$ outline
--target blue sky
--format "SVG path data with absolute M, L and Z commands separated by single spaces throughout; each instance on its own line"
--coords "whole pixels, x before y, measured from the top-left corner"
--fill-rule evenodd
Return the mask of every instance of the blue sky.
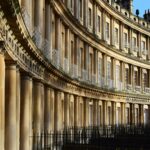
M 134 12 L 135 14 L 135 10 L 138 9 L 140 10 L 140 16 L 143 17 L 143 14 L 146 12 L 144 11 L 150 9 L 150 0 L 133 0 Z

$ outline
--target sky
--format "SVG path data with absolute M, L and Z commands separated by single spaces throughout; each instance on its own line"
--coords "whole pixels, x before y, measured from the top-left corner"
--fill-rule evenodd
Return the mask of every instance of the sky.
M 143 14 L 146 12 L 144 11 L 150 9 L 150 0 L 133 0 L 134 14 L 137 8 L 138 10 L 139 8 L 140 14 L 140 16 L 143 17 Z

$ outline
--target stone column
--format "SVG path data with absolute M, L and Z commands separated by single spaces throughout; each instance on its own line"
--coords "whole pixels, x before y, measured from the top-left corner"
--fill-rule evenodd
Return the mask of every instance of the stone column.
M 95 1 L 93 1 L 93 30 L 94 34 L 97 34 L 97 6 Z
M 65 128 L 69 127 L 69 101 L 70 103 L 69 97 L 70 97 L 68 93 L 65 93 L 64 96 L 64 126 Z
M 120 75 L 120 79 L 122 83 L 122 90 L 126 89 L 125 88 L 125 67 L 124 62 L 120 62 L 120 69 L 121 67 Z
M 44 3 L 45 5 L 44 1 L 38 0 L 34 3 L 34 9 L 35 7 L 34 14 L 34 27 L 35 25 L 36 29 L 39 33 L 38 34 L 38 38 L 36 38 L 40 40 L 37 41 L 37 45 L 39 49 L 40 48 L 42 47 L 42 41 L 43 43 L 42 38 L 45 37 L 44 33 L 45 35 L 44 29 L 45 31 L 44 26 L 44 22 L 45 22 L 44 20 L 45 16 L 44 18 L 45 12 L 44 12 L 45 10 Z
M 41 129 L 43 133 L 44 131 L 44 114 L 45 104 L 44 102 L 45 98 L 44 89 L 44 85 L 45 84 L 41 83 L 41 117 L 42 115 L 41 122 Z
M 66 41 L 65 46 L 65 56 L 68 61 L 68 65 L 64 67 L 67 67 L 67 72 L 69 72 L 69 67 L 71 63 L 72 62 L 68 60 L 71 58 L 70 51 L 70 41 L 69 36 L 70 38 L 69 34 L 70 36 L 70 29 L 67 27 L 66 26 L 65 32 L 65 34 L 66 32 L 65 37 L 66 35 L 65 40 L 66 38 L 65 43 Z M 64 65 L 65 65 L 65 64 L 64 63 Z
M 140 124 L 140 125 L 144 125 L 144 108 L 143 104 L 140 104 L 139 109 L 140 121 L 139 120 Z
M 123 51 L 124 51 L 124 42 L 122 41 L 124 41 L 123 37 L 124 39 L 123 31 L 124 27 L 123 23 L 120 22 L 120 35 L 119 33 L 120 41 L 120 50 Z
M 45 36 L 46 40 L 45 43 L 46 41 L 44 48 L 45 46 L 45 54 L 48 59 L 52 58 L 51 57 L 51 49 L 52 51 L 51 46 L 51 34 L 52 30 L 51 32 L 52 28 L 52 24 L 51 19 L 52 19 L 51 12 L 52 14 L 51 9 L 51 7 L 49 3 L 47 1 L 46 3 L 46 7 L 45 5 L 46 14 L 45 12 L 46 17 L 45 22 Z
M 58 55 L 59 62 L 58 60 L 59 64 L 60 63 L 62 59 L 61 56 L 61 21 L 59 17 L 60 16 L 57 16 L 56 21 L 56 38 L 55 36 L 56 44 L 56 48 L 58 52 L 59 57 Z
M 110 38 L 112 39 L 110 39 L 112 47 L 113 46 L 115 46 L 115 39 L 116 41 L 114 34 L 114 18 L 111 18 L 111 25 L 110 23 L 111 26 L 110 31 L 111 35 Z
M 147 37 L 147 45 L 148 55 L 148 59 L 150 62 L 150 37 Z
M 1 41 L 0 43 L 0 149 L 3 150 L 4 150 L 4 139 L 5 137 L 4 138 L 5 130 L 5 70 L 4 51 L 3 43 Z
M 139 50 L 138 53 L 138 57 L 142 58 L 140 57 L 142 57 L 141 44 L 141 33 L 139 31 L 138 36 L 138 42 L 137 42 Z
M 74 69 L 74 76 L 76 73 L 77 77 L 80 73 L 79 70 L 80 72 L 79 68 L 80 62 L 81 64 L 80 60 L 81 54 L 80 56 L 80 51 L 79 47 L 80 43 L 79 39 L 77 35 L 76 34 L 74 40 L 75 38 L 74 42 L 75 40 L 74 54 L 73 60 L 74 58 L 73 63 L 74 61 L 73 65 L 74 63 L 77 67 L 78 68 Z M 82 69 L 82 68 L 81 67 L 81 69 Z M 82 71 L 81 70 L 81 72 L 82 72 Z
M 94 73 L 96 77 L 96 83 L 97 85 L 98 77 L 98 52 L 95 48 L 94 53 L 94 67 L 93 65 L 94 69 Z
M 130 45 L 129 50 L 129 54 L 133 55 L 133 45 L 132 41 L 133 43 L 132 38 L 132 32 L 133 32 L 131 28 L 129 30 L 129 38 L 128 38 Z
M 17 90 L 16 92 L 17 84 L 17 69 L 16 64 L 12 63 L 14 62 L 10 63 L 8 62 L 7 66 L 6 67 L 6 76 L 5 80 L 6 86 L 5 88 L 8 90 L 5 92 L 5 150 L 16 150 L 17 142 L 16 136 L 17 138 L 16 119 L 16 102 Z
M 78 100 L 78 96 L 75 96 L 74 99 L 74 115 L 75 113 L 74 120 L 74 126 L 77 127 L 79 126 L 79 119 L 77 118 L 79 118 L 78 114 L 79 114 L 78 110 L 79 112 L 79 105 Z
M 105 42 L 106 38 L 106 15 L 104 10 L 103 9 L 102 16 L 102 40 L 104 40 Z
M 85 48 L 84 46 L 85 50 L 85 56 L 86 54 L 85 63 L 85 69 L 87 72 L 87 81 L 89 79 L 88 74 L 89 76 L 89 46 L 86 42 L 85 44 Z
M 130 78 L 130 83 L 133 89 L 134 85 L 134 69 L 133 65 L 130 65 L 129 70 L 130 68 L 129 72 L 130 76 L 129 74 Z
M 49 133 L 51 130 L 51 123 L 52 123 L 50 119 L 51 119 L 51 92 L 49 87 L 47 87 L 49 86 L 45 87 L 45 102 L 44 117 L 44 131 Z
M 98 113 L 98 104 L 97 100 L 93 100 L 93 125 L 95 126 L 99 125 L 97 124 L 98 120 L 98 116 L 97 111 Z
M 70 95 L 70 96 L 69 100 L 70 98 L 69 105 L 69 124 L 72 128 L 74 125 L 74 95 Z
M 54 130 L 56 131 L 60 131 L 62 128 L 62 117 L 61 119 L 62 116 L 62 112 L 63 114 L 62 110 L 61 106 L 62 107 L 61 103 L 62 99 L 61 96 L 61 92 L 56 90 L 55 91 L 55 102 L 54 106 L 55 104 L 54 115 Z
M 107 122 L 108 118 L 107 107 L 107 101 L 104 100 L 103 103 L 103 123 L 104 127 L 106 125 L 108 125 L 108 120 Z
M 131 124 L 135 124 L 135 109 L 134 104 L 130 104 L 130 114 L 131 118 L 130 116 Z
M 76 19 L 80 19 L 79 12 L 80 11 L 79 6 L 80 8 L 79 4 L 79 0 L 76 0 L 75 3 L 75 15 Z
M 42 120 L 42 110 L 41 108 L 42 104 L 41 100 L 42 102 L 41 91 L 42 83 L 39 81 L 35 81 L 34 84 L 34 89 L 33 87 L 34 93 L 33 92 L 34 96 L 33 94 L 34 98 L 34 105 L 33 120 L 34 120 L 33 125 L 34 133 L 38 134 L 42 132 L 42 122 L 41 124 Z
M 84 2 L 84 23 L 85 27 L 88 27 L 88 1 L 86 0 Z
M 83 122 L 85 127 L 87 127 L 89 124 L 89 99 L 88 98 L 84 98 L 84 122 Z
M 30 119 L 30 117 L 32 114 L 30 108 L 30 101 L 32 101 L 32 80 L 28 75 L 27 77 L 26 75 L 22 77 L 21 82 L 21 107 L 20 116 L 21 114 L 20 119 L 20 149 L 23 150 L 28 150 L 26 149 L 30 150 L 30 138 L 31 134 L 30 136 L 31 129 L 30 129 L 32 122 Z
M 113 58 L 111 58 L 111 63 L 112 61 L 111 65 L 112 63 L 111 72 L 111 78 L 113 82 L 113 88 L 117 88 L 116 81 L 116 60 Z
M 112 125 L 116 125 L 116 102 L 112 102 L 112 117 L 113 115 L 112 120 Z
M 106 82 L 107 82 L 106 78 L 107 74 L 107 57 L 104 53 L 103 56 L 103 64 L 102 71 L 103 69 L 103 74 L 104 80 L 103 78 L 104 82 L 103 80 L 104 85 L 101 86 L 103 86 L 107 84 Z
M 145 91 L 144 90 L 143 85 L 143 72 L 142 68 L 139 67 L 138 70 L 138 79 L 139 85 L 141 88 L 141 92 Z
M 54 89 L 50 89 L 50 130 L 53 131 L 54 131 L 54 115 L 55 103 L 54 105 L 55 101 L 55 98 Z
M 24 16 L 25 14 L 24 18 L 25 16 L 24 20 L 26 18 L 25 22 L 30 33 L 31 31 L 32 33 L 33 23 L 33 9 L 32 11 L 33 7 L 33 1 L 29 0 L 21 0 L 21 7 L 23 7 L 23 11 L 25 12 Z
M 20 78 L 20 71 L 18 66 L 17 69 L 17 80 L 16 78 L 17 84 L 16 82 L 17 86 L 16 89 L 17 87 L 16 93 L 17 97 L 16 102 L 16 117 L 17 131 L 17 135 L 16 140 L 17 138 L 17 144 L 16 149 L 19 150 L 20 142 L 20 105 L 21 107 L 20 103 L 20 99 L 21 97 L 20 96 L 21 92 L 20 83 L 21 85 Z
M 121 103 L 121 125 L 125 125 L 125 103 Z

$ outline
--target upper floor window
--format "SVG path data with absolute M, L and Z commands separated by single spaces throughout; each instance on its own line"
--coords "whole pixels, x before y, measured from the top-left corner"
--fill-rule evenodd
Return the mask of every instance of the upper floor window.
M 101 28 L 101 23 L 100 16 L 98 14 L 97 21 L 97 26 L 99 34 L 101 31 L 100 32 Z
M 107 62 L 107 79 L 111 79 L 111 62 Z
M 144 87 L 148 87 L 148 74 L 145 72 L 143 72 L 142 81 L 143 81 L 143 85 Z
M 73 12 L 74 4 L 73 0 L 70 0 L 70 7 Z
M 118 44 L 119 43 L 118 32 L 118 28 L 115 28 L 115 43 Z
M 146 46 L 144 45 L 146 45 L 144 40 L 143 42 L 142 40 L 141 45 L 141 49 L 144 50 L 146 49 Z
M 74 43 L 75 42 L 71 41 L 71 64 L 74 64 Z
M 127 48 L 128 44 L 128 42 L 127 33 L 124 33 L 124 47 Z
M 99 58 L 98 61 L 98 73 L 101 78 L 102 72 L 102 58 Z
M 80 15 L 80 19 L 84 18 L 83 17 L 83 7 L 82 0 L 79 0 L 79 6 L 80 10 L 79 11 Z
M 110 23 L 106 22 L 106 40 L 108 40 L 110 36 L 109 33 L 109 24 Z
M 127 68 L 125 68 L 125 83 L 128 84 L 129 84 L 129 69 Z
M 120 81 L 120 66 L 118 65 L 116 65 L 116 86 L 119 87 Z
M 136 38 L 134 37 L 133 36 L 132 41 L 133 48 L 136 48 L 137 42 Z
M 138 71 L 134 71 L 134 81 L 136 87 L 138 84 Z
M 92 11 L 90 7 L 88 11 L 89 21 L 89 26 L 92 26 Z

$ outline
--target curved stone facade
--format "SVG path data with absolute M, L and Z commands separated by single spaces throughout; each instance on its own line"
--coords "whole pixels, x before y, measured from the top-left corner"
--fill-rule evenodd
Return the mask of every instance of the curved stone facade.
M 123 125 L 148 125 L 150 122 L 150 35 L 150 23 L 134 15 L 113 1 L 99 0 L 7 0 L 0 3 L 0 150 L 28 150 L 32 149 L 32 141 L 30 137 L 35 133 L 40 133 L 46 131 L 60 131 L 66 128 L 75 127 Z

